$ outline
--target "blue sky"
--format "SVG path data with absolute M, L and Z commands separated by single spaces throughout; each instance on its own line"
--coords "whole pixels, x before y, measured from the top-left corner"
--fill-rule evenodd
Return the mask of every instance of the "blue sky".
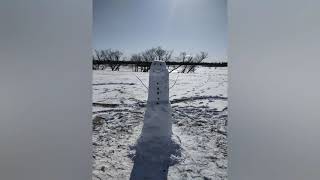
M 227 5 L 226 0 L 93 0 L 93 49 L 104 49 L 109 48 L 122 50 L 128 56 L 134 53 L 140 52 L 148 48 L 160 46 L 167 49 L 174 50 L 174 55 L 178 55 L 182 51 L 192 54 L 197 53 L 201 51 L 205 51 L 209 53 L 209 59 L 213 61 L 226 60 L 227 38 Z

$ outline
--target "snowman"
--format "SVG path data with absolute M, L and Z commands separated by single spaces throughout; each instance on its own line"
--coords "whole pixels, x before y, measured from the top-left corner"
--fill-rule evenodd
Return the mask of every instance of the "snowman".
M 141 139 L 142 141 L 157 140 L 163 141 L 170 140 L 172 133 L 171 107 L 169 99 L 169 73 L 165 62 L 163 61 L 156 60 L 152 62 L 149 73 L 149 80 L 148 97 L 144 119 L 144 125 L 142 130 Z
M 130 176 L 130 180 L 141 180 L 146 179 L 159 180 L 163 180 L 167 179 L 169 168 L 169 166 L 175 162 L 170 159 L 172 153 L 177 157 L 181 155 L 177 153 L 179 148 L 176 144 L 174 144 L 171 138 L 172 134 L 172 130 L 171 107 L 169 99 L 169 73 L 165 63 L 166 62 L 156 60 L 152 62 L 149 73 L 149 80 L 148 97 L 145 114 L 144 115 L 144 123 L 140 137 L 136 146 L 135 147 L 136 152 L 134 158 L 134 164 Z

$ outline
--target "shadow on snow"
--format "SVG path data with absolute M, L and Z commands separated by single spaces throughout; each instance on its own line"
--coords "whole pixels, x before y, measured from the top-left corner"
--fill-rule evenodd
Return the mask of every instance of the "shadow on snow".
M 172 139 L 168 140 L 154 139 L 147 142 L 143 142 L 139 139 L 137 144 L 134 148 L 136 152 L 132 158 L 134 162 L 134 165 L 130 176 L 130 180 L 167 180 L 168 173 L 169 167 L 177 163 L 178 159 L 181 155 L 181 150 L 179 144 L 175 143 Z

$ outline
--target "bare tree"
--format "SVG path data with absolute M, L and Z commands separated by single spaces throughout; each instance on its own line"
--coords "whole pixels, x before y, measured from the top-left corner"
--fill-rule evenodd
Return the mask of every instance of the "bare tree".
M 94 52 L 95 50 L 95 55 L 92 55 L 97 58 L 97 60 L 101 61 L 102 59 L 100 51 L 99 51 L 95 49 Z
M 194 57 L 194 61 L 195 63 L 199 63 L 201 62 L 208 57 L 208 53 L 206 52 L 200 52 L 200 54 L 197 54 L 195 58 Z M 188 69 L 187 73 L 194 72 L 196 68 L 196 65 L 190 65 L 189 69 Z
M 159 46 L 160 47 L 154 48 L 154 50 L 158 60 L 162 60 L 166 62 L 170 60 L 173 52 L 173 50 L 166 50 Z
M 177 57 L 176 58 L 177 61 L 180 62 L 186 62 L 187 58 L 187 53 L 185 52 L 181 52 L 179 56 Z M 179 68 L 183 65 L 181 64 L 182 65 L 178 65 L 174 67 L 172 67 L 174 68 L 170 70 L 169 73 L 170 73 Z
M 199 63 L 201 62 L 208 57 L 208 53 L 204 52 L 199 52 L 201 53 L 194 56 L 190 55 L 189 54 L 188 56 L 186 52 L 181 52 L 179 56 L 175 59 L 177 59 L 177 61 L 182 62 L 182 64 L 175 67 L 168 72 L 170 73 L 179 68 L 181 68 L 180 74 L 181 73 L 189 73 L 194 72 L 197 66 L 196 64 L 191 64 L 194 63 Z M 189 63 L 187 64 L 183 65 L 183 63 Z
M 166 51 L 166 53 L 163 59 L 166 63 L 167 62 L 171 59 L 173 52 L 173 50 L 168 50 L 170 51 Z
M 95 48 L 93 56 L 93 60 L 101 61 L 105 60 L 103 55 L 102 54 L 102 50 L 96 50 Z M 105 69 L 106 67 L 105 65 L 101 65 L 97 64 L 99 65 L 93 65 L 94 69 Z
M 130 59 L 130 61 L 138 62 L 142 62 L 143 60 L 143 56 L 140 54 L 133 54 Z M 139 69 L 139 68 L 138 64 L 135 64 L 134 66 L 133 64 L 134 70 L 136 73 Z
M 120 59 L 123 54 L 123 53 L 117 50 L 113 52 L 113 55 L 115 60 L 113 61 L 118 61 L 116 62 L 120 61 Z M 114 70 L 115 70 L 119 71 L 120 65 L 122 64 L 115 64 L 114 66 Z
M 161 60 L 166 62 L 170 60 L 172 56 L 173 50 L 166 50 L 159 46 L 155 48 L 148 49 L 145 51 L 141 53 L 141 55 L 143 59 L 143 61 L 147 62 L 151 62 L 155 60 Z M 150 67 L 148 66 L 144 67 L 143 67 L 142 71 L 146 72 L 149 71 Z
M 121 56 L 122 58 L 123 53 L 121 51 L 117 50 L 108 49 L 106 50 L 101 50 L 100 53 L 102 58 L 103 56 L 103 60 L 111 62 L 112 60 L 113 62 L 113 63 L 109 63 L 109 65 L 112 71 L 119 71 L 120 65 L 121 64 L 114 63 L 119 61 L 120 61 Z
M 166 53 L 166 51 L 160 47 L 156 47 L 158 48 L 154 48 L 154 52 L 156 56 L 156 57 L 158 60 L 162 60 L 163 57 Z
M 152 49 L 149 49 L 141 53 L 142 57 L 143 57 L 143 61 L 147 62 L 151 62 L 155 60 L 157 57 L 156 53 L 156 49 L 154 48 L 150 48 Z M 141 66 L 141 71 L 146 72 L 148 72 L 150 68 L 149 66 Z
M 142 53 L 143 60 L 147 62 L 151 62 L 155 60 L 157 58 L 156 51 L 155 53 L 156 49 L 154 48 L 150 48 L 152 49 L 149 49 L 143 52 Z
M 189 63 L 193 62 L 194 58 L 192 55 L 185 55 L 185 58 L 183 62 L 185 62 Z M 190 68 L 190 65 L 184 65 L 182 69 L 181 73 L 187 73 L 188 71 L 186 70 Z

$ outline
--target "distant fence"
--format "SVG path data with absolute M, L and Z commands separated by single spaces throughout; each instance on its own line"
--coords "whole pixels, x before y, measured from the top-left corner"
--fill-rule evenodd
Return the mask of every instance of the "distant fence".
M 168 61 L 165 63 L 169 66 L 181 66 L 185 65 L 209 67 L 227 67 L 229 63 L 225 62 L 198 62 L 200 63 L 194 62 L 180 62 L 172 61 Z M 98 60 L 93 60 L 93 65 L 97 66 L 98 65 L 132 65 L 145 67 L 149 67 L 151 64 L 151 62 L 141 61 L 116 61 Z

